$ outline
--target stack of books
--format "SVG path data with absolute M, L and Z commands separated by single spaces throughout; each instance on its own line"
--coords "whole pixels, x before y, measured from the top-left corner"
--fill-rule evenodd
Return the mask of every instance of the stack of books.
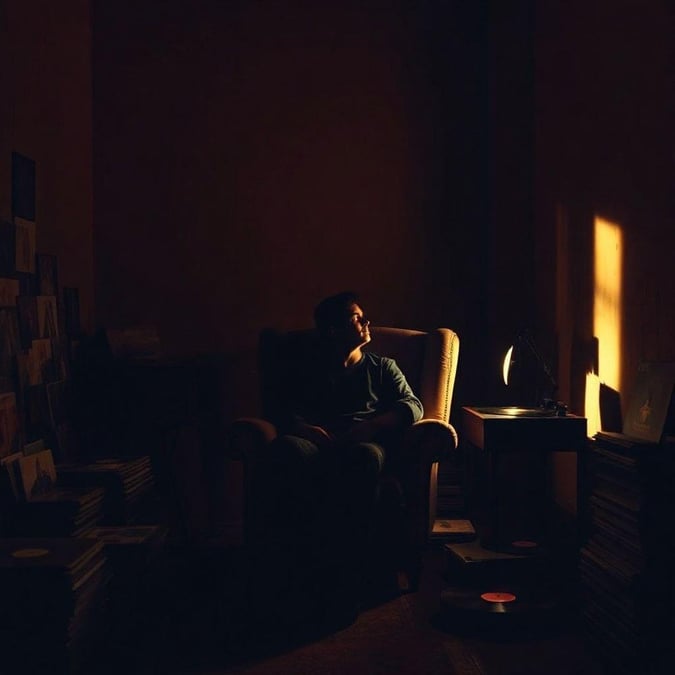
M 34 497 L 29 501 L 16 503 L 13 514 L 13 534 L 17 536 L 44 537 L 60 537 L 77 536 L 99 523 L 102 517 L 105 491 L 101 488 L 89 488 L 75 489 L 61 488 L 57 486 L 44 493 Z
M 36 449 L 26 446 L 23 452 L 13 454 L 3 459 L 1 470 L 3 494 L 2 498 L 4 515 L 3 534 L 7 536 L 24 537 L 62 537 L 75 536 L 99 523 L 102 516 L 104 492 L 101 488 L 63 488 L 59 484 L 51 450 L 38 443 Z
M 148 609 L 153 606 L 153 593 L 156 588 L 155 574 L 161 567 L 161 555 L 167 532 L 165 527 L 156 525 L 100 526 L 85 532 L 83 536 L 101 542 L 112 573 L 112 578 L 107 588 L 106 604 L 108 611 L 108 644 L 113 645 L 116 651 L 140 647 L 139 641 L 147 631 L 147 626 L 143 625 L 149 615 Z
M 466 502 L 464 488 L 463 467 L 458 465 L 457 461 L 445 461 L 439 462 L 437 480 L 437 499 L 436 510 L 439 518 L 462 518 L 466 508 Z
M 458 542 L 471 541 L 475 539 L 477 535 L 475 529 L 471 520 L 459 518 L 436 518 L 433 523 L 431 535 L 434 539 L 442 539 L 446 541 Z
M 97 486 L 104 488 L 105 494 L 101 524 L 108 525 L 123 525 L 132 524 L 137 521 L 140 506 L 143 500 L 154 488 L 154 480 L 151 461 L 147 455 L 139 458 L 125 459 L 117 458 L 103 459 L 87 464 L 62 464 L 57 467 L 59 482 L 63 487 L 80 488 Z
M 103 600 L 108 579 L 108 571 L 102 542 L 91 539 L 63 538 L 0 538 L 0 591 L 6 611 L 0 617 L 0 642 L 3 647 L 3 673 L 57 673 L 76 672 L 87 659 L 102 633 L 105 604 Z
M 583 538 L 579 559 L 579 570 L 583 594 L 582 614 L 588 636 L 617 673 L 663 672 L 662 646 L 672 641 L 671 628 L 675 623 L 675 555 L 671 543 L 675 534 L 675 499 L 673 489 L 675 477 L 674 446 L 671 433 L 675 426 L 674 363 L 645 363 L 640 365 L 621 432 L 601 431 L 597 433 L 584 457 L 580 477 L 580 520 Z
M 588 487 L 584 505 L 585 540 L 580 552 L 579 569 L 584 595 L 583 615 L 588 632 L 604 654 L 616 664 L 617 672 L 628 672 L 644 663 L 655 635 L 672 619 L 672 572 L 664 576 L 659 569 L 672 564 L 672 554 L 669 550 L 673 527 L 672 481 L 673 475 L 672 448 L 609 436 L 600 432 L 589 449 L 586 464 Z
M 541 563 L 542 558 L 533 555 L 519 554 L 493 550 L 485 547 L 478 541 L 446 542 L 443 547 L 445 562 L 445 577 L 449 583 L 465 587 L 488 588 L 496 583 L 517 581 L 521 583 L 523 578 L 531 580 Z
M 138 572 L 146 568 L 161 549 L 166 540 L 167 528 L 159 525 L 134 525 L 130 526 L 100 526 L 94 527 L 82 533 L 82 537 L 91 538 L 103 543 L 106 555 L 116 579 L 123 578 L 129 574 L 137 576 Z

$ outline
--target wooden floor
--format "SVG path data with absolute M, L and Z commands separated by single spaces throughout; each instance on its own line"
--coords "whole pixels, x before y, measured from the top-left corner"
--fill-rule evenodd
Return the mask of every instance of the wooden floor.
M 571 675 L 602 675 L 605 671 L 585 646 L 583 636 L 577 633 L 578 623 L 573 620 L 542 628 L 536 620 L 513 631 L 464 625 L 461 619 L 449 621 L 441 610 L 440 597 L 447 583 L 443 578 L 444 558 L 438 546 L 427 553 L 423 577 L 419 591 L 384 599 L 363 610 L 352 624 L 323 635 L 283 637 L 283 625 L 276 636 L 272 633 L 263 638 L 247 608 L 241 551 L 225 548 L 173 551 L 148 581 L 150 605 L 127 625 L 123 615 L 116 629 L 109 632 L 91 673 L 166 674 L 223 675 L 237 673 L 244 675 L 385 675 Z

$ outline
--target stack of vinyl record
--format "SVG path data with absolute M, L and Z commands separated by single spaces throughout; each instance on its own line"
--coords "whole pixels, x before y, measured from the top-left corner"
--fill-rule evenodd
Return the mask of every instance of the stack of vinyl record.
M 454 461 L 439 462 L 437 481 L 437 516 L 440 518 L 462 518 L 466 508 L 464 487 L 463 482 L 463 468 Z
M 65 538 L 0 538 L 0 592 L 5 610 L 0 617 L 0 643 L 3 648 L 3 673 L 39 673 L 43 674 L 79 672 L 101 635 L 104 616 L 104 593 L 108 578 L 108 570 L 102 542 L 91 539 Z
M 101 520 L 105 491 L 101 488 L 65 488 L 55 487 L 44 494 L 34 497 L 29 501 L 17 503 L 13 511 L 13 519 L 12 531 L 15 536 L 46 537 L 61 537 L 76 536 L 98 524 Z
M 491 588 L 491 584 L 504 581 L 518 585 L 524 585 L 528 581 L 533 581 L 537 579 L 547 564 L 546 559 L 543 555 L 535 555 L 519 554 L 489 549 L 485 547 L 477 540 L 467 542 L 449 542 L 444 545 L 446 576 L 449 583 L 472 587 L 486 587 Z
M 105 494 L 101 524 L 110 525 L 124 525 L 136 522 L 142 500 L 152 491 L 154 480 L 151 461 L 148 456 L 129 459 L 102 459 L 89 464 L 64 464 L 57 467 L 60 485 L 71 487 L 86 487 L 99 486 L 105 488 Z
M 109 612 L 108 633 L 108 643 L 117 651 L 134 650 L 140 646 L 147 628 L 144 623 L 149 615 L 148 609 L 153 605 L 153 592 L 157 588 L 155 572 L 161 568 L 161 553 L 166 536 L 166 528 L 158 525 L 134 525 L 130 526 L 99 526 L 85 532 L 83 536 L 92 538 L 103 543 L 106 557 L 108 561 L 113 575 L 108 588 L 106 603 Z
M 579 559 L 579 574 L 582 587 L 582 614 L 587 635 L 617 673 L 652 672 L 648 665 L 658 652 L 658 645 L 670 641 L 666 634 L 673 622 L 673 555 L 671 545 L 673 530 L 673 505 L 672 490 L 673 470 L 672 449 L 665 445 L 643 443 L 616 433 L 600 432 L 589 446 L 585 461 L 581 518 L 585 536 Z
M 107 557 L 115 574 L 115 578 L 123 578 L 128 572 L 135 576 L 138 572 L 146 567 L 161 548 L 166 539 L 167 528 L 159 525 L 133 525 L 129 526 L 97 526 L 86 531 L 80 536 L 95 539 L 103 543 Z

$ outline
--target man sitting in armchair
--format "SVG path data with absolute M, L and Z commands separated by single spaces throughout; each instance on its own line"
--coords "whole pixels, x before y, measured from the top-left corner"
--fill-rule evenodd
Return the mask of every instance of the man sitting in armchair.
M 396 471 L 402 462 L 402 440 L 405 430 L 423 417 L 422 405 L 394 360 L 362 349 L 370 340 L 370 323 L 353 292 L 343 292 L 320 301 L 313 314 L 318 336 L 285 379 L 281 406 L 274 421 L 280 435 L 269 445 L 258 475 L 259 486 L 266 513 L 274 513 L 277 526 L 268 529 L 267 538 L 277 540 L 277 550 L 290 558 L 290 566 L 299 569 L 320 571 L 317 584 L 329 584 L 334 599 L 349 607 L 353 618 L 365 564 L 370 552 L 372 529 L 381 474 Z M 301 583 L 307 589 L 309 579 L 305 573 Z

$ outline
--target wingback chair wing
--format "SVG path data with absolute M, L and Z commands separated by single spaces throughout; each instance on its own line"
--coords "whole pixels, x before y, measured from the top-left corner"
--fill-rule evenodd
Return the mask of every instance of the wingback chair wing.
M 457 435 L 449 420 L 459 354 L 459 338 L 452 329 L 442 328 L 426 331 L 387 327 L 372 327 L 369 349 L 381 355 L 395 359 L 415 393 L 421 399 L 424 409 L 424 418 L 409 428 L 405 440 L 405 448 L 416 460 L 410 463 L 411 470 L 419 473 L 410 481 L 415 487 L 414 494 L 408 495 L 407 504 L 408 535 L 412 543 L 422 546 L 428 541 L 433 525 L 436 509 L 438 461 L 449 457 L 457 446 Z M 257 461 L 265 446 L 275 438 L 277 433 L 273 422 L 275 405 L 281 392 L 278 384 L 309 344 L 315 337 L 313 329 L 283 333 L 267 331 L 261 334 L 259 349 L 259 361 L 262 409 L 262 416 L 242 418 L 234 421 L 227 432 L 230 456 L 244 462 L 244 540 L 250 543 L 256 532 L 255 517 L 256 496 L 254 486 Z

